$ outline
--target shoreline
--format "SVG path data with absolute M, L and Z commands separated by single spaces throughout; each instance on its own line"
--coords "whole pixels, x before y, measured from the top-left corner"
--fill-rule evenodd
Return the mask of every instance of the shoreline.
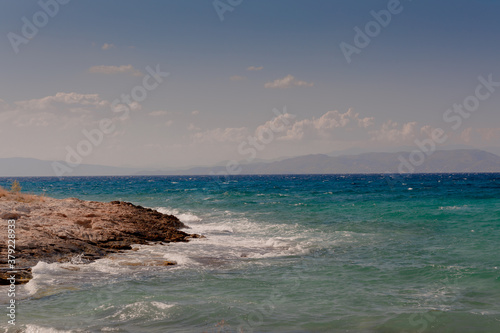
M 132 244 L 164 244 L 172 242 L 186 242 L 193 238 L 204 237 L 196 234 L 189 234 L 178 229 L 189 228 L 175 216 L 161 213 L 155 210 L 130 203 L 121 201 L 102 202 L 81 200 L 75 198 L 59 199 L 20 193 L 12 193 L 2 189 L 0 196 L 0 219 L 1 223 L 0 236 L 3 241 L 0 245 L 0 285 L 11 284 L 10 275 L 14 270 L 16 284 L 27 283 L 32 277 L 31 270 L 40 260 L 48 263 L 59 262 L 69 262 L 77 255 L 88 263 L 105 257 L 109 254 L 132 250 Z M 10 232 L 8 224 L 15 224 Z M 16 262 L 8 261 L 14 257 Z M 9 241 L 14 236 L 15 242 Z M 168 265 L 176 264 L 168 261 Z

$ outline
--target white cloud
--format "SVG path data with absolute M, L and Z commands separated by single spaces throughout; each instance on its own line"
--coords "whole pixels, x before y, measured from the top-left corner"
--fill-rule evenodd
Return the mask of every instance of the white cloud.
M 367 128 L 373 125 L 374 119 L 373 117 L 358 118 L 359 114 L 355 114 L 355 117 L 358 123 L 358 126 L 362 128 Z
M 500 128 L 474 128 L 468 127 L 461 132 L 459 136 L 461 140 L 465 143 L 470 144 L 491 144 L 497 146 L 500 139 Z
M 197 115 L 201 112 L 198 110 L 194 110 L 190 113 L 193 115 Z
M 13 110 L 2 110 L 2 112 L 0 112 L 0 124 L 5 124 L 10 120 L 15 118 L 19 113 L 19 111 Z
M 337 137 L 341 137 L 343 133 L 356 129 L 360 129 L 364 130 L 373 124 L 373 117 L 361 117 L 350 108 L 347 112 L 341 113 L 337 110 L 327 112 L 318 118 L 313 117 L 310 119 L 296 120 L 292 120 L 291 116 L 287 114 L 279 116 L 262 126 L 270 126 L 272 122 L 276 122 L 280 124 L 288 123 L 279 140 L 295 140 L 314 139 L 328 140 Z
M 255 134 L 266 132 L 268 128 L 269 129 L 274 132 L 281 133 L 285 133 L 293 126 L 294 120 L 297 117 L 286 112 L 278 115 L 271 120 L 266 122 L 262 125 L 258 126 L 255 131 Z
M 416 122 L 409 122 L 401 124 L 401 125 L 391 120 L 386 121 L 388 122 L 383 123 L 379 130 L 369 132 L 372 136 L 372 141 L 386 142 L 393 143 L 408 143 L 413 141 L 416 137 L 419 132 L 426 132 L 429 130 L 426 126 L 422 127 L 421 131 L 418 131 Z
M 245 127 L 235 128 L 218 128 L 204 131 L 192 124 L 189 125 L 188 130 L 197 132 L 192 135 L 195 142 L 243 142 L 250 132 L 257 137 L 262 133 L 270 129 L 278 140 L 282 141 L 301 141 L 322 140 L 327 141 L 336 139 L 341 141 L 346 134 L 355 135 L 356 140 L 359 140 L 360 135 L 356 135 L 358 132 L 368 137 L 366 129 L 373 125 L 373 117 L 359 117 L 361 116 L 350 109 L 344 113 L 337 111 L 329 111 L 318 118 L 313 117 L 309 119 L 297 120 L 295 116 L 288 113 L 279 114 L 279 115 L 259 126 L 253 131 Z
M 314 86 L 314 83 L 307 82 L 296 79 L 295 77 L 289 74 L 283 78 L 274 80 L 275 81 L 265 83 L 264 87 L 267 88 L 278 88 L 282 89 L 289 88 L 293 86 L 306 87 L 310 87 Z
M 246 78 L 245 76 L 235 75 L 233 76 L 232 77 L 231 75 L 230 80 L 234 81 L 238 81 L 245 80 Z
M 259 71 L 263 69 L 263 66 L 257 66 L 259 67 L 254 66 L 250 66 L 246 69 L 249 71 Z
M 103 50 L 108 50 L 116 47 L 115 46 L 115 45 L 111 43 L 104 43 L 101 48 Z
M 172 122 L 174 121 L 170 120 L 165 122 L 165 126 L 169 127 L 174 123 Z
M 187 128 L 190 131 L 201 131 L 201 128 L 200 128 L 196 126 L 192 123 L 190 123 Z
M 5 126 L 16 126 L 27 127 L 56 126 L 57 130 L 64 129 L 68 129 L 76 126 L 80 127 L 85 126 L 94 125 L 103 118 L 114 118 L 116 113 L 141 110 L 143 106 L 137 102 L 133 102 L 128 105 L 119 104 L 112 108 L 110 101 L 103 99 L 97 94 L 87 94 L 58 92 L 54 95 L 44 97 L 36 99 L 17 101 L 10 105 L 0 102 L 0 110 L 5 110 L 0 113 L 0 119 Z
M 101 99 L 98 94 L 81 94 L 73 92 L 69 93 L 59 92 L 52 96 L 48 96 L 38 99 L 33 99 L 24 101 L 20 101 L 13 103 L 18 107 L 24 110 L 41 110 L 56 109 L 59 103 L 65 105 L 67 110 L 70 105 L 82 107 L 105 107 L 109 105 L 109 102 Z
M 112 111 L 116 113 L 126 113 L 129 109 L 133 111 L 138 111 L 142 109 L 142 105 L 139 103 L 134 101 L 134 102 L 127 104 L 126 105 L 121 103 L 116 105 L 112 108 Z
M 13 124 L 18 127 L 31 127 L 29 126 L 38 127 L 46 127 L 57 122 L 57 117 L 55 114 L 47 112 L 41 112 L 34 114 L 22 114 L 13 121 Z
M 468 144 L 470 144 L 472 140 L 472 136 L 474 135 L 474 131 L 471 127 L 464 129 L 460 134 L 459 136 L 462 141 Z
M 99 65 L 101 66 L 94 66 L 89 68 L 90 73 L 109 74 L 117 74 L 122 73 L 131 75 L 136 76 L 140 76 L 144 74 L 140 71 L 136 69 L 131 65 L 111 66 Z
M 497 145 L 500 140 L 500 128 L 477 128 L 476 130 L 480 135 L 483 141 L 489 143 Z
M 254 130 L 246 127 L 232 128 L 234 127 L 210 129 L 203 131 L 191 123 L 188 127 L 189 131 L 194 132 L 191 136 L 195 143 L 221 143 L 225 142 L 240 143 L 247 139 L 249 135 L 260 137 L 262 133 L 272 131 L 276 139 L 282 143 L 294 141 L 295 142 L 301 141 L 307 143 L 314 141 L 319 141 L 328 142 L 336 140 L 344 141 L 348 142 L 352 141 L 369 140 L 369 135 L 366 129 L 373 126 L 373 117 L 362 117 L 357 113 L 350 109 L 344 113 L 337 111 L 328 111 L 318 118 L 315 117 L 299 120 L 295 116 L 285 112 L 258 126 Z

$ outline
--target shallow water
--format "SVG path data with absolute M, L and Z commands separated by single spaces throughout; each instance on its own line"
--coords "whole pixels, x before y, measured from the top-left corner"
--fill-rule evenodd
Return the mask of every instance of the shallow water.
M 366 175 L 239 176 L 222 181 L 209 177 L 115 177 L 25 178 L 20 180 L 24 190 L 60 198 L 69 197 L 99 201 L 125 200 L 177 216 L 191 228 L 187 232 L 204 234 L 206 238 L 179 244 L 140 246 L 138 250 L 89 263 L 53 264 L 39 263 L 33 270 L 35 279 L 17 289 L 17 323 L 14 330 L 3 319 L 0 326 L 7 331 L 38 332 L 412 332 L 500 332 L 500 174 L 459 174 L 454 175 L 410 175 L 406 176 Z M 157 263 L 166 260 L 177 261 L 176 266 L 162 266 Z M 6 290 L 0 289 L 0 302 L 6 304 Z M 9 179 L 0 179 L 0 186 L 8 186 Z

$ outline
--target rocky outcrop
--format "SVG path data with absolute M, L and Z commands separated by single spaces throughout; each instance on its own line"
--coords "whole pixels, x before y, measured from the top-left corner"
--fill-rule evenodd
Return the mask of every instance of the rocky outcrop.
M 60 200 L 51 198 L 30 196 L 30 200 L 19 200 L 13 195 L 0 197 L 0 284 L 9 284 L 7 273 L 10 269 L 8 259 L 8 220 L 15 219 L 15 252 L 11 255 L 15 256 L 15 268 L 19 273 L 15 276 L 18 283 L 27 282 L 30 276 L 30 267 L 34 266 L 38 261 L 53 262 L 69 261 L 76 255 L 91 261 L 112 253 L 131 249 L 132 244 L 146 244 L 152 242 L 185 242 L 191 237 L 200 237 L 178 230 L 187 227 L 174 216 L 163 214 L 154 210 L 120 201 L 105 202 L 85 201 L 74 198 Z

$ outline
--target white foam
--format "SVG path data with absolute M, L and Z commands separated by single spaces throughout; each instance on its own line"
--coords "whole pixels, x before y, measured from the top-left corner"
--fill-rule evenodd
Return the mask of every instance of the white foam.
M 181 253 L 168 253 L 163 255 L 164 259 L 171 261 L 174 261 L 178 266 L 182 266 L 195 264 L 188 256 L 184 255 Z
M 158 207 L 159 212 L 180 216 L 182 221 L 188 221 L 189 232 L 203 235 L 207 238 L 195 238 L 186 243 L 171 243 L 167 245 L 136 245 L 137 250 L 109 256 L 87 264 L 56 263 L 48 264 L 40 261 L 33 269 L 34 278 L 26 285 L 27 292 L 34 297 L 45 297 L 49 289 L 51 294 L 67 290 L 68 286 L 76 288 L 83 284 L 98 285 L 136 277 L 156 271 L 161 271 L 189 269 L 204 269 L 208 266 L 227 265 L 246 265 L 250 262 L 245 259 L 264 259 L 287 256 L 304 255 L 323 247 L 330 248 L 333 244 L 354 243 L 372 236 L 348 232 L 321 233 L 315 228 L 310 229 L 298 224 L 285 224 L 273 223 L 263 220 L 254 220 L 247 218 L 245 213 L 229 211 L 218 211 L 210 210 L 199 216 L 189 212 L 183 212 L 165 207 Z M 177 262 L 172 266 L 165 266 L 161 264 L 165 260 Z M 270 261 L 264 260 L 258 263 L 263 265 L 274 264 Z M 257 219 L 265 218 L 260 214 Z
M 176 216 L 180 221 L 185 223 L 196 222 L 201 221 L 201 218 L 189 212 L 183 213 L 176 209 L 172 209 L 164 207 L 158 207 L 154 209 L 161 213 Z
M 193 231 L 203 234 L 204 233 L 225 233 L 230 234 L 235 232 L 235 230 L 233 226 L 225 225 L 227 224 L 222 224 L 218 225 L 210 224 L 202 225 L 204 224 L 200 224 L 198 225 L 192 226 Z
M 469 208 L 469 206 L 467 205 L 464 205 L 460 206 L 442 206 L 438 208 L 441 210 L 464 210 Z
M 102 284 L 104 280 L 108 283 L 125 277 L 129 277 L 136 267 L 121 265 L 121 260 L 112 260 L 108 258 L 100 259 L 88 264 L 52 263 L 39 262 L 32 268 L 33 278 L 26 284 L 21 287 L 21 297 L 28 296 L 38 298 L 60 293 L 70 290 L 77 290 L 81 284 L 88 284 L 97 285 Z M 142 266 L 140 268 L 147 271 L 149 269 Z M 126 260 L 126 253 L 124 255 Z
M 166 309 L 171 308 L 175 306 L 175 304 L 167 304 L 162 302 L 152 301 L 151 304 L 152 305 L 160 309 Z
M 70 333 L 73 331 L 59 330 L 58 330 L 54 328 L 48 328 L 30 324 L 27 324 L 24 332 L 27 333 Z
M 306 254 L 318 247 L 324 246 L 344 236 L 336 234 L 323 234 L 324 239 L 318 239 L 317 231 L 304 229 L 304 227 L 297 224 L 292 225 L 286 224 L 275 224 L 262 221 L 253 221 L 246 218 L 245 214 L 228 211 L 212 211 L 202 216 L 201 222 L 189 224 L 189 232 L 201 234 L 207 238 L 193 239 L 188 243 L 175 243 L 166 247 L 154 246 L 156 253 L 164 253 L 164 259 L 177 261 L 175 268 L 190 266 L 231 264 L 242 265 L 245 257 L 257 259 Z
M 32 273 L 33 277 L 28 283 L 24 285 L 24 291 L 30 296 L 35 295 L 39 290 L 44 289 L 44 286 L 48 286 L 57 284 L 56 278 L 61 279 L 65 273 L 62 268 L 62 265 L 58 263 L 53 263 L 49 264 L 40 260 L 32 269 Z
M 24 285 L 25 291 L 26 291 L 28 295 L 32 296 L 33 295 L 38 291 L 39 287 L 39 286 L 35 280 L 35 275 L 28 283 Z
M 33 267 L 32 268 L 32 273 L 35 274 L 42 274 L 59 272 L 62 270 L 60 265 L 56 263 L 49 263 L 51 264 L 41 261 L 40 261 Z
M 118 319 L 121 321 L 126 321 L 130 320 L 139 319 L 143 320 L 146 319 L 159 320 L 167 318 L 169 315 L 167 310 L 175 306 L 175 304 L 168 304 L 156 301 L 150 302 L 143 301 L 139 301 L 134 303 L 128 304 L 122 307 L 116 313 L 106 318 L 111 319 Z

